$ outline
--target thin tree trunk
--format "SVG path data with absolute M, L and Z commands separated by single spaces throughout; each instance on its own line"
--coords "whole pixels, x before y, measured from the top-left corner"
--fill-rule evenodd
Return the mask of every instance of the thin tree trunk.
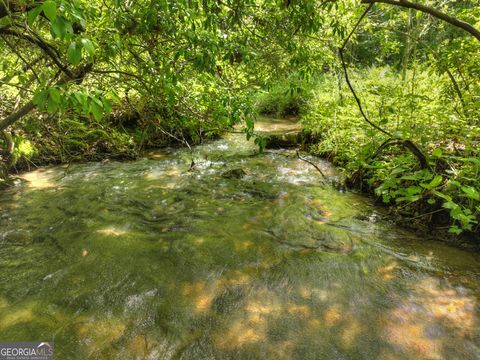
M 405 81 L 407 75 L 408 65 L 412 45 L 411 34 L 413 23 L 412 17 L 413 15 L 413 9 L 412 11 L 410 8 L 407 22 L 407 26 L 404 38 L 404 46 L 402 60 L 402 80 Z
M 458 84 L 453 75 L 449 69 L 446 69 L 447 74 L 452 82 L 453 87 L 464 109 L 465 105 L 461 91 Z
M 35 105 L 34 107 L 33 101 L 30 100 L 25 104 L 17 111 L 13 113 L 12 113 L 2 120 L 0 122 L 0 131 L 4 131 L 7 127 L 11 125 L 34 109 Z

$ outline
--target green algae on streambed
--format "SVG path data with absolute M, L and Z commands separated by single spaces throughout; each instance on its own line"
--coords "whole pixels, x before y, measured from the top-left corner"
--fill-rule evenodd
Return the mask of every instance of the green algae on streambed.
M 160 152 L 134 162 L 91 163 L 43 169 L 25 174 L 18 184 L 0 195 L 0 341 L 54 341 L 57 359 L 461 359 L 480 359 L 480 272 L 479 255 L 423 238 L 382 221 L 380 213 L 366 198 L 323 185 L 316 169 L 296 157 L 295 151 L 277 150 L 261 154 L 239 134 L 195 148 L 193 154 L 187 149 Z M 334 168 L 312 157 L 328 176 L 335 176 Z M 229 170 L 242 169 L 238 176 L 224 176 Z

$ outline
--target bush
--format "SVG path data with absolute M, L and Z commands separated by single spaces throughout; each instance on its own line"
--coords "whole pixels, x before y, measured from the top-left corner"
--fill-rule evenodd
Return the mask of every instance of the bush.
M 322 141 L 311 148 L 315 154 L 328 157 L 336 164 L 343 167 L 352 185 L 360 187 L 374 193 L 380 200 L 411 219 L 448 223 L 452 232 L 477 231 L 480 218 L 480 164 L 479 155 L 480 129 L 478 125 L 478 107 L 472 117 L 472 104 L 466 104 L 464 108 L 469 111 L 461 111 L 448 78 L 417 69 L 413 78 L 403 79 L 388 67 L 360 71 L 351 75 L 354 86 L 370 119 L 397 138 L 412 141 L 428 158 L 428 168 L 422 168 L 416 156 L 401 146 L 389 146 L 374 156 L 375 152 L 389 137 L 374 129 L 360 116 L 358 107 L 351 93 L 344 83 L 339 85 L 337 77 L 327 75 L 316 87 L 302 118 L 303 127 L 321 137 Z
M 260 115 L 282 117 L 299 116 L 309 100 L 311 93 L 312 83 L 299 79 L 293 75 L 290 79 L 276 83 L 272 86 L 256 95 L 254 101 L 255 112 Z

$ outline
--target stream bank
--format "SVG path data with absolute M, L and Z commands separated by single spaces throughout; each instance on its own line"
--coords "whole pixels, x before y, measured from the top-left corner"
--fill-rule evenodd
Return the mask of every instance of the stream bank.
M 448 213 L 450 207 L 437 203 L 431 204 L 426 201 L 431 200 L 432 196 L 401 203 L 392 201 L 384 202 L 382 197 L 376 192 L 376 188 L 382 184 L 378 182 L 371 182 L 376 179 L 368 172 L 369 166 L 368 164 L 352 173 L 347 170 L 350 164 L 343 162 L 337 162 L 335 153 L 319 153 L 316 149 L 323 140 L 321 136 L 310 132 L 303 129 L 299 120 L 293 117 L 285 119 L 266 117 L 260 117 L 258 124 L 259 133 L 264 139 L 265 148 L 276 149 L 288 148 L 300 150 L 330 162 L 337 167 L 342 176 L 340 180 L 332 184 L 338 188 L 348 187 L 351 191 L 356 191 L 374 198 L 376 206 L 381 206 L 388 210 L 388 219 L 398 225 L 423 234 L 425 236 L 433 237 L 452 244 L 477 251 L 480 251 L 480 228 L 475 228 L 471 231 L 465 231 L 461 234 L 456 234 L 449 231 L 453 223 Z M 414 181 L 405 181 L 406 184 L 399 184 L 397 188 L 408 187 L 417 188 Z M 407 212 L 404 205 L 410 205 Z M 271 126 L 270 131 L 263 131 L 269 127 Z M 410 171 L 414 173 L 415 169 Z

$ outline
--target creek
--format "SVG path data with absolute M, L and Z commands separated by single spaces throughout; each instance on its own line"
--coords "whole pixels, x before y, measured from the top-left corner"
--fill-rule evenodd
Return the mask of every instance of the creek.
M 417 235 L 389 223 L 368 198 L 328 186 L 313 166 L 297 158 L 294 150 L 280 149 L 261 152 L 241 134 L 230 134 L 219 140 L 190 149 L 173 149 L 149 153 L 137 161 L 92 163 L 43 168 L 25 174 L 14 186 L 0 194 L 0 341 L 54 341 L 57 359 L 447 359 L 480 359 L 480 255 Z M 331 180 L 337 176 L 334 167 L 316 158 L 309 157 Z M 286 131 L 279 121 L 274 131 Z

